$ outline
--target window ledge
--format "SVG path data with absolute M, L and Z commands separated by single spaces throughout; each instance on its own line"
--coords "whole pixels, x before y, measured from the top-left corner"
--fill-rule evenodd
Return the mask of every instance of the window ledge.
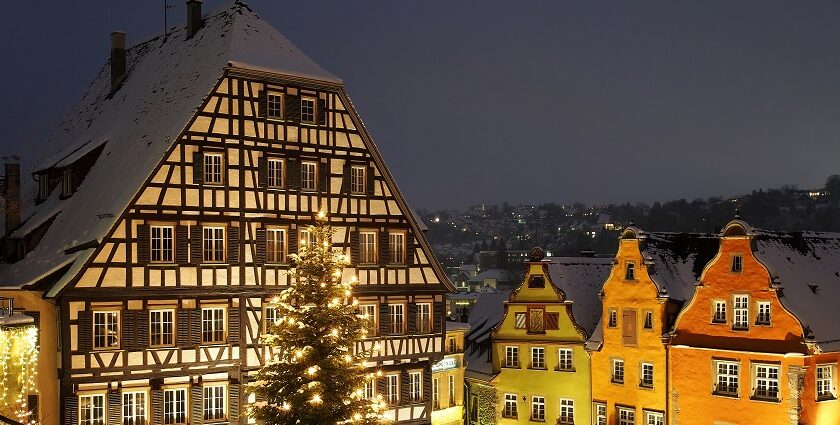
M 729 393 L 725 393 L 714 391 L 716 392 L 712 392 L 712 395 L 715 396 L 729 398 L 739 398 L 739 395 L 737 394 Z
M 399 269 L 405 268 L 409 265 L 402 263 L 390 263 L 386 265 L 386 268 L 390 268 Z
M 654 389 L 653 384 L 639 383 L 639 388 L 641 389 L 652 390 Z
M 528 367 L 529 370 L 548 370 L 544 367 Z
M 749 331 L 749 327 L 737 327 L 733 326 L 731 329 L 734 331 L 740 332 L 744 332 Z
M 755 396 L 751 396 L 750 399 L 751 401 L 755 401 L 775 404 L 780 403 L 780 399 L 778 398 L 765 397 Z
M 610 381 L 612 384 L 621 385 L 623 386 L 624 384 L 624 380 L 620 381 L 613 379 L 610 380 Z
M 821 396 L 817 397 L 816 402 L 820 402 L 833 401 L 837 400 L 837 397 L 833 395 L 828 395 L 826 396 Z
M 517 365 L 515 366 L 509 366 L 505 365 L 501 367 L 505 369 L 521 369 L 521 367 Z
M 710 323 L 714 325 L 726 325 L 727 322 L 726 321 L 722 321 L 712 320 Z
M 576 369 L 574 368 L 567 369 L 555 368 L 554 371 L 561 372 L 569 372 L 573 373 L 576 372 Z

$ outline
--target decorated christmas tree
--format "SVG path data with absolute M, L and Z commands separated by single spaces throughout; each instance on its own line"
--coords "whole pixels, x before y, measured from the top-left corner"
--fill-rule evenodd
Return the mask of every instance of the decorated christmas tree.
M 248 390 L 256 394 L 257 402 L 249 407 L 249 415 L 266 424 L 380 424 L 385 403 L 380 396 L 372 396 L 365 388 L 372 388 L 381 372 L 373 372 L 364 366 L 371 352 L 354 350 L 366 334 L 367 317 L 361 314 L 353 290 L 356 279 L 343 279 L 343 269 L 348 263 L 345 255 L 332 249 L 332 228 L 326 223 L 325 213 L 318 213 L 317 225 L 308 228 L 318 243 L 311 245 L 303 241 L 297 255 L 291 255 L 294 266 L 290 285 L 270 303 L 269 308 L 276 312 L 273 323 L 269 323 L 265 343 L 271 350 L 270 358 Z

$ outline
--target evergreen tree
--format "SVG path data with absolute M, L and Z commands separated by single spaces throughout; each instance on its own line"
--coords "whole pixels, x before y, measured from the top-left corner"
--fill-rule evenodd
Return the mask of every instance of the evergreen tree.
M 290 285 L 271 302 L 269 307 L 276 309 L 276 320 L 270 324 L 264 344 L 272 348 L 271 358 L 259 372 L 256 381 L 249 386 L 249 391 L 256 394 L 258 402 L 248 408 L 250 416 L 267 425 L 317 425 L 348 424 L 371 425 L 381 423 L 381 413 L 386 406 L 380 395 L 372 399 L 366 399 L 365 384 L 370 381 L 374 385 L 381 372 L 371 372 L 363 366 L 371 352 L 354 352 L 354 348 L 365 336 L 369 318 L 359 314 L 358 300 L 353 297 L 352 286 L 357 280 L 342 279 L 342 270 L 348 263 L 346 256 L 333 250 L 331 246 L 332 231 L 326 221 L 324 213 L 318 213 L 317 226 L 310 226 L 309 231 L 315 234 L 319 243 L 314 246 L 302 245 L 297 255 L 290 255 L 295 264 Z

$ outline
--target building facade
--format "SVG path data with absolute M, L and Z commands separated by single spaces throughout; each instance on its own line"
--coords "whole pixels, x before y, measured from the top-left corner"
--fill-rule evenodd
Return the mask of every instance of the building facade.
M 465 369 L 464 352 L 465 333 L 469 330 L 469 324 L 457 322 L 447 322 L 446 326 L 445 349 L 445 356 L 439 362 L 432 365 L 432 425 L 459 425 L 463 423 L 464 391 L 464 373 Z
M 290 257 L 302 243 L 317 243 L 306 230 L 321 210 L 335 231 L 332 243 L 352 259 L 344 278 L 359 277 L 358 295 L 363 311 L 374 317 L 371 335 L 359 348 L 380 347 L 369 362 L 384 373 L 373 392 L 382 393 L 391 406 L 386 416 L 400 423 L 430 423 L 432 408 L 432 365 L 444 356 L 444 294 L 452 289 L 339 80 L 313 62 L 241 1 L 202 17 L 199 1 L 190 1 L 188 26 L 125 50 L 124 35 L 115 34 L 110 67 L 102 70 L 75 112 L 49 145 L 55 152 L 35 170 L 40 190 L 21 225 L 6 239 L 20 245 L 0 271 L 4 283 L 0 295 L 14 298 L 24 311 L 41 311 L 42 365 L 55 364 L 59 374 L 43 373 L 39 414 L 44 424 L 244 423 L 245 385 L 269 354 L 260 339 L 273 315 L 266 302 L 289 283 Z

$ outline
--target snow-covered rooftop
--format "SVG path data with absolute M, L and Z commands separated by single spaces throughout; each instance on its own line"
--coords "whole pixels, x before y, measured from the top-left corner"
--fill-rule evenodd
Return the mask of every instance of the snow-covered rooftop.
M 56 132 L 41 147 L 41 157 L 33 171 L 61 165 L 104 144 L 104 148 L 96 163 L 72 197 L 62 200 L 58 198 L 60 190 L 54 190 L 49 199 L 35 206 L 36 190 L 31 184 L 23 188 L 23 230 L 31 229 L 55 216 L 55 220 L 37 247 L 17 263 L 0 265 L 0 286 L 19 287 L 34 283 L 56 270 L 73 262 L 78 255 L 64 251 L 90 241 L 101 241 L 209 94 L 226 68 L 242 68 L 316 80 L 338 85 L 341 81 L 314 62 L 269 24 L 260 18 L 243 2 L 236 1 L 204 16 L 204 28 L 188 39 L 185 28 L 175 29 L 167 37 L 159 36 L 127 49 L 127 78 L 112 96 L 110 84 L 110 66 L 106 63 L 92 82 L 76 107 L 69 113 Z
M 601 315 L 602 306 L 599 294 L 604 283 L 609 276 L 614 258 L 572 257 L 549 257 L 549 274 L 552 282 L 564 292 L 567 300 L 572 302 L 572 313 L 575 320 L 586 332 L 588 336 L 592 334 Z

